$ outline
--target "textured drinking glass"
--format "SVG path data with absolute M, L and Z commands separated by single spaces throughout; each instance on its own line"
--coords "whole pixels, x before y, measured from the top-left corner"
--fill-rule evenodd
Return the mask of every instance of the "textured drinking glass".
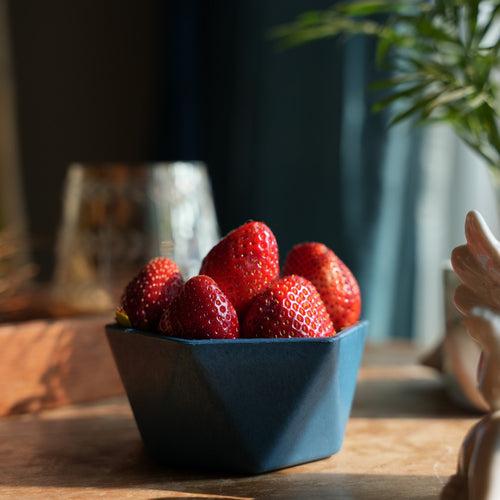
M 197 273 L 204 255 L 218 240 L 218 229 L 209 179 L 204 165 L 200 163 L 173 162 L 134 166 L 119 164 L 88 165 L 74 164 L 69 167 L 64 193 L 63 218 L 58 240 L 56 268 L 54 279 L 54 291 L 57 299 L 77 310 L 86 311 L 108 310 L 116 305 L 124 286 L 145 262 L 154 256 L 165 255 L 175 260 L 186 278 Z

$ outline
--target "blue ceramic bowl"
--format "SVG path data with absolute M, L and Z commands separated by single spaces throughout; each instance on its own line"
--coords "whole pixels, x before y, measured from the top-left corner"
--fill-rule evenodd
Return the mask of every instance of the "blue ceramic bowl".
M 146 449 L 160 461 L 173 465 L 249 474 L 261 473 L 327 457 L 340 450 L 353 398 L 366 335 L 367 323 L 363 322 L 343 331 L 333 338 L 305 339 L 187 340 L 167 337 L 112 325 L 106 327 L 108 339 Z

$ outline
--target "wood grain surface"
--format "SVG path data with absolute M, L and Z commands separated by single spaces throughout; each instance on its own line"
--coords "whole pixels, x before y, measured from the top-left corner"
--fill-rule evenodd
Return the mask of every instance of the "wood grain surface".
M 386 345 L 369 349 L 361 373 L 355 402 L 342 451 L 329 459 L 254 477 L 241 477 L 207 474 L 202 472 L 165 469 L 152 462 L 145 454 L 127 402 L 121 398 L 98 403 L 61 408 L 34 415 L 13 416 L 0 419 L 0 497 L 71 498 L 123 498 L 310 499 L 436 499 L 443 484 L 454 470 L 458 450 L 462 437 L 479 416 L 464 413 L 449 403 L 440 382 L 430 370 L 413 364 L 414 351 L 404 345 Z

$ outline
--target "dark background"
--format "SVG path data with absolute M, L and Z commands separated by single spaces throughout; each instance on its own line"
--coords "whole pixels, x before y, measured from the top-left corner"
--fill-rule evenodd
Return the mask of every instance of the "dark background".
M 21 160 L 29 223 L 40 280 L 48 280 L 52 272 L 55 239 L 61 213 L 62 186 L 66 170 L 70 162 L 202 160 L 208 165 L 222 234 L 251 218 L 267 221 L 278 237 L 282 258 L 295 241 L 320 240 L 331 246 L 358 275 L 364 292 L 375 285 L 367 281 L 382 196 L 382 161 L 386 140 L 386 116 L 369 112 L 373 98 L 366 85 L 378 75 L 372 64 L 374 45 L 369 41 L 355 39 L 343 44 L 330 39 L 283 52 L 269 38 L 270 29 L 309 9 L 328 7 L 332 0 L 172 0 L 168 1 L 108 0 L 10 0 L 8 5 L 16 86 Z M 405 276 L 401 295 L 411 306 L 413 275 L 413 224 L 415 200 L 413 187 L 404 198 L 408 233 L 401 236 L 401 260 L 391 265 Z M 407 333 L 413 319 L 407 311 L 396 330 Z

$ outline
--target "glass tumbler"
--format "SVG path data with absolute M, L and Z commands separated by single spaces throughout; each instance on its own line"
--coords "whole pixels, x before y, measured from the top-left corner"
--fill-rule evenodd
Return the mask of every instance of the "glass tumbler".
M 56 300 L 74 310 L 82 312 L 96 312 L 108 310 L 116 306 L 124 287 L 146 261 L 158 255 L 168 256 L 177 262 L 185 278 L 195 275 L 198 271 L 203 257 L 219 238 L 216 217 L 210 183 L 205 166 L 201 163 L 172 162 L 142 165 L 108 164 L 71 164 L 68 170 L 64 192 L 62 225 L 59 231 L 53 289 Z

